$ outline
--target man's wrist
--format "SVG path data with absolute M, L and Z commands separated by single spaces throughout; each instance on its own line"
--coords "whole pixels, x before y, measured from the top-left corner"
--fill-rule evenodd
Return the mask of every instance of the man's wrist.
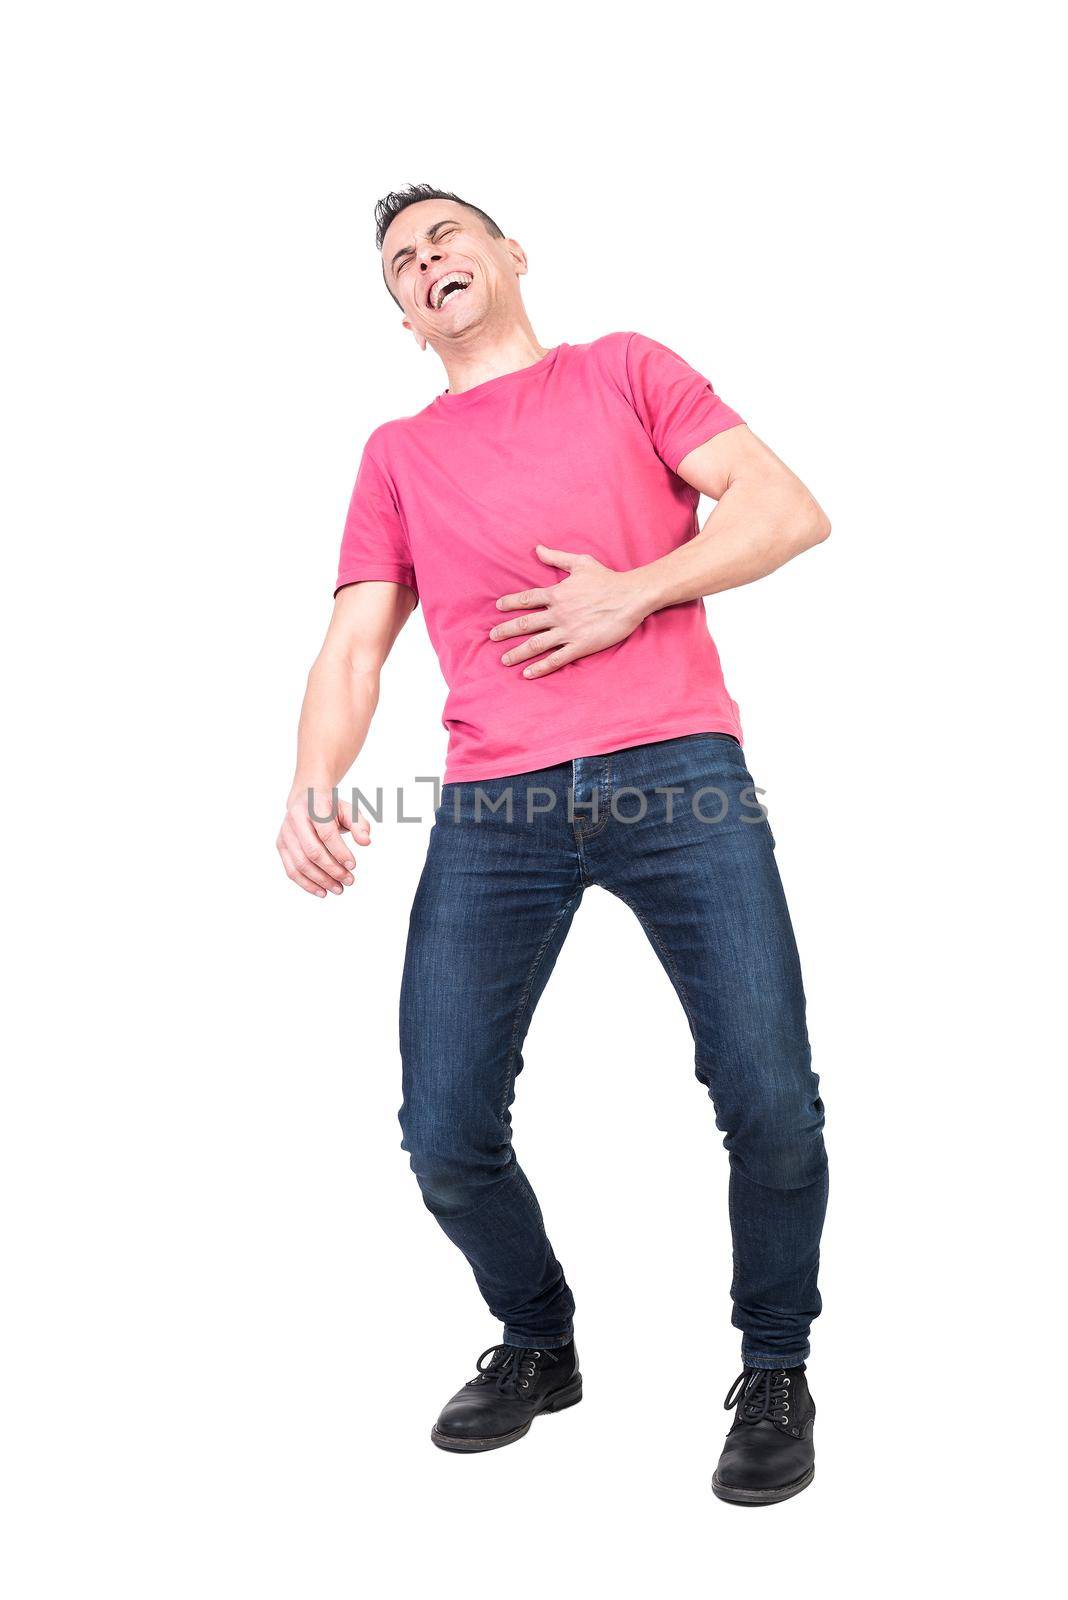
M 320 775 L 314 776 L 298 774 L 293 783 L 289 797 L 289 807 L 296 802 L 307 806 L 309 789 L 317 795 L 330 795 L 336 784 L 327 776 Z
M 632 604 L 636 615 L 636 626 L 654 612 L 660 609 L 664 604 L 654 565 L 635 568 L 629 574 Z

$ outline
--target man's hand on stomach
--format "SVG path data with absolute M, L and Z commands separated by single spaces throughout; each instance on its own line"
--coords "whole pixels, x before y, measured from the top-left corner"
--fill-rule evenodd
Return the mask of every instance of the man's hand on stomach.
M 639 572 L 620 572 L 604 566 L 591 555 L 571 553 L 539 545 L 535 548 L 540 561 L 567 571 L 568 577 L 546 588 L 534 588 L 501 597 L 495 604 L 502 611 L 523 611 L 527 614 L 495 626 L 488 635 L 492 641 L 522 639 L 501 657 L 504 666 L 523 665 L 523 675 L 528 678 L 543 677 L 580 658 L 603 650 L 629 637 L 649 613 Z

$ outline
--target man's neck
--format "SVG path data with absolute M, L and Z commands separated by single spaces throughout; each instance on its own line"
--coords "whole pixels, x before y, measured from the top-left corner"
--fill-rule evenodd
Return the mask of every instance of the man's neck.
M 548 350 L 540 344 L 528 322 L 513 323 L 491 335 L 481 329 L 467 346 L 462 342 L 437 351 L 446 369 L 449 393 L 458 394 L 485 382 L 532 365 L 548 354 Z

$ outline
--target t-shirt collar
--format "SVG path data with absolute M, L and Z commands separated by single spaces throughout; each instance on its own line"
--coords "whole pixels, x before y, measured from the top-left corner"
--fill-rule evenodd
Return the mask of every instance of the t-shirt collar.
M 534 363 L 485 381 L 457 394 L 453 394 L 447 390 L 435 398 L 434 404 L 451 410 L 493 397 L 502 390 L 546 372 L 553 366 L 560 352 L 566 346 L 562 344 L 548 350 L 546 354 Z

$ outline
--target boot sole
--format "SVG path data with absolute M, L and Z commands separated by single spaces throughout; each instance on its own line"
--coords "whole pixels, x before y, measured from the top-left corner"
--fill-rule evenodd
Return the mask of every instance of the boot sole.
M 560 1390 L 522 1426 L 502 1435 L 483 1438 L 475 1438 L 449 1435 L 440 1432 L 436 1426 L 431 1430 L 431 1440 L 439 1449 L 455 1453 L 479 1453 L 507 1446 L 525 1436 L 536 1417 L 566 1409 L 580 1402 L 582 1398 L 582 1375 Z
M 766 1489 L 745 1488 L 723 1484 L 718 1478 L 718 1474 L 714 1475 L 712 1482 L 713 1493 L 720 1499 L 728 1503 L 757 1506 L 775 1503 L 792 1497 L 802 1492 L 814 1478 L 814 1464 L 801 1478 L 784 1486 Z

